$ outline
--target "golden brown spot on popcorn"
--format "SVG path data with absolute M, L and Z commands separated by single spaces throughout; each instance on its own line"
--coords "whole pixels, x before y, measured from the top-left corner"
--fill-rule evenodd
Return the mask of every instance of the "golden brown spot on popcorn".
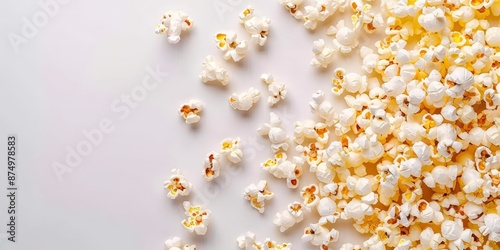
M 423 211 L 427 208 L 428 204 L 425 202 L 420 202 L 420 204 L 418 206 L 419 211 Z
M 327 128 L 322 128 L 320 129 L 315 129 L 316 133 L 318 134 L 320 138 L 324 138 L 326 132 L 327 134 L 328 130 Z
M 224 150 L 231 149 L 232 147 L 232 142 L 226 141 L 224 143 L 223 141 L 222 148 Z
M 192 24 L 191 20 L 187 19 L 186 18 L 185 23 L 189 26 L 193 25 Z
M 297 180 L 295 179 L 293 179 L 290 181 L 293 186 L 296 186 L 297 184 Z
M 243 11 L 243 15 L 246 16 L 250 14 L 251 14 L 251 10 L 247 8 L 248 9 L 246 9 Z
M 237 101 L 235 99 L 231 97 L 229 100 L 230 103 L 233 103 Z

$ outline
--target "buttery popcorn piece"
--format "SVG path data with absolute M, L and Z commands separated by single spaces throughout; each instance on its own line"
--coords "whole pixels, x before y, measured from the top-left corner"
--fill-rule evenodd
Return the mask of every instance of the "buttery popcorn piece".
M 247 52 L 248 48 L 247 41 L 237 41 L 237 34 L 233 32 L 229 32 L 225 33 L 217 33 L 215 37 L 215 41 L 219 49 L 224 53 L 223 58 L 226 60 L 232 59 L 235 62 L 237 62 L 244 58 Z
M 164 188 L 167 192 L 167 197 L 171 199 L 175 199 L 176 198 L 180 195 L 181 196 L 188 196 L 192 188 L 192 184 L 186 179 L 182 173 L 182 171 L 177 169 L 173 169 L 171 177 L 166 181 L 164 183 Z
M 245 199 L 250 201 L 251 206 L 257 210 L 262 214 L 265 210 L 265 200 L 269 200 L 273 198 L 274 194 L 268 190 L 267 189 L 267 181 L 263 180 L 261 180 L 257 185 L 253 184 L 253 183 L 246 188 L 244 192 L 244 197 Z
M 194 206 L 188 201 L 184 201 L 183 204 L 187 218 L 182 221 L 182 225 L 191 233 L 195 232 L 198 235 L 205 235 L 208 226 L 210 222 L 210 217 L 211 211 L 207 209 L 204 209 L 200 206 Z
M 233 163 L 238 163 L 242 160 L 243 154 L 241 147 L 240 138 L 238 137 L 234 139 L 230 138 L 225 138 L 221 143 L 221 147 L 220 152 L 227 157 L 227 159 Z
M 203 109 L 204 109 L 204 105 L 201 101 L 197 100 L 190 100 L 189 102 L 182 105 L 179 109 L 179 114 L 184 118 L 186 123 L 189 124 L 197 123 L 200 119 L 200 114 Z

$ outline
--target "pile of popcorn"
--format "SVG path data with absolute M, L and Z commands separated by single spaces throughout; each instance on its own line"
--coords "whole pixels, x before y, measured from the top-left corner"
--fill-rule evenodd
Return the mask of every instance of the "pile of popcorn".
M 332 94 L 346 101 L 348 108 L 340 109 L 334 106 L 334 99 L 328 99 L 323 89 L 313 93 L 310 104 L 313 118 L 295 122 L 293 135 L 288 135 L 278 116 L 271 112 L 269 121 L 257 132 L 268 137 L 274 156 L 261 164 L 261 168 L 277 178 L 286 179 L 288 188 L 297 189 L 298 201 L 294 201 L 274 216 L 273 222 L 282 233 L 303 220 L 305 213 L 317 213 L 321 219 L 303 229 L 302 239 L 323 250 L 330 249 L 342 234 L 334 228 L 336 220 L 352 220 L 354 228 L 361 234 L 369 234 L 370 238 L 358 245 L 349 243 L 333 248 L 345 250 L 368 249 L 500 249 L 500 63 L 500 26 L 500 0 L 422 0 L 408 1 L 382 0 L 375 11 L 370 2 L 359 0 L 315 0 L 312 6 L 301 0 L 277 0 L 296 19 L 302 21 L 305 28 L 312 30 L 337 12 L 350 12 L 352 20 L 341 20 L 327 30 L 330 40 L 319 39 L 312 44 L 312 67 L 327 68 L 338 54 L 359 53 L 362 59 L 362 74 L 347 71 L 343 68 L 332 69 Z M 268 18 L 254 16 L 254 8 L 248 7 L 238 16 L 253 44 L 264 46 L 268 38 L 270 22 Z M 216 45 L 222 51 L 224 60 L 240 61 L 249 51 L 249 42 L 238 39 L 235 32 L 216 33 Z M 190 27 L 193 21 L 181 12 L 165 15 L 156 32 L 169 34 L 169 41 L 177 41 L 180 31 Z M 263 214 L 266 201 L 273 197 L 265 179 L 244 189 L 244 196 L 254 208 Z M 209 221 L 210 211 L 189 204 L 185 205 L 188 219 L 182 223 L 189 231 L 204 234 Z M 203 61 L 202 82 L 217 81 L 225 86 L 229 81 L 227 72 L 209 56 Z M 254 234 L 249 232 L 236 240 L 241 249 L 291 249 L 291 243 L 277 244 L 268 238 L 264 244 L 257 242 Z M 230 95 L 229 102 L 233 108 L 246 111 L 259 101 L 260 91 L 252 88 L 246 92 Z M 170 198 L 188 194 L 191 186 L 178 170 L 164 185 Z M 286 96 L 285 84 L 276 82 L 271 74 L 262 74 L 261 79 L 268 85 L 270 105 L 275 105 Z M 239 140 L 225 139 L 219 152 L 232 162 L 240 162 L 242 155 Z M 208 155 L 203 173 L 208 181 L 218 177 L 220 154 L 213 152 Z M 202 105 L 197 101 L 191 101 L 179 110 L 188 123 L 198 122 Z M 365 46 L 359 46 L 359 34 L 384 33 L 385 37 Z M 317 176 L 315 183 L 307 183 L 298 188 L 303 170 Z

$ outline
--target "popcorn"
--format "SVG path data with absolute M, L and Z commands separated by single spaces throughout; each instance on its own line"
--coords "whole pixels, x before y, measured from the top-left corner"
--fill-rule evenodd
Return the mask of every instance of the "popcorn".
M 247 111 L 251 109 L 255 103 L 257 103 L 260 98 L 260 92 L 252 87 L 247 91 L 239 94 L 233 93 L 231 97 L 229 98 L 229 102 L 232 108 L 238 110 Z
M 291 243 L 287 243 L 277 244 L 274 240 L 273 242 L 270 238 L 266 238 L 264 245 L 264 249 L 271 250 L 291 250 L 292 245 Z
M 182 173 L 182 171 L 177 169 L 173 169 L 172 172 L 170 179 L 164 182 L 164 188 L 167 192 L 167 197 L 171 199 L 176 199 L 179 195 L 184 196 L 190 195 L 189 194 L 192 188 L 192 184 L 186 179 Z
M 195 250 L 197 249 L 196 245 L 184 244 L 186 245 L 182 246 L 182 239 L 178 237 L 175 237 L 164 242 L 164 249 L 167 250 Z
M 305 6 L 305 11 L 303 19 L 304 21 L 304 27 L 308 29 L 313 30 L 317 27 L 318 22 L 324 21 L 333 14 L 334 14 L 339 6 L 338 0 L 316 0 L 316 6 Z
M 170 44 L 177 44 L 180 40 L 180 36 L 182 31 L 189 30 L 193 24 L 193 19 L 189 18 L 187 14 L 181 11 L 168 11 L 162 16 L 160 24 L 157 25 L 155 32 L 157 34 L 167 34 L 167 39 Z
M 240 19 L 246 30 L 251 36 L 251 42 L 259 44 L 261 46 L 265 45 L 267 38 L 269 28 L 270 24 L 270 19 L 263 17 L 260 18 L 253 15 L 254 10 L 253 7 L 249 6 L 240 14 Z
M 237 238 L 237 240 L 239 248 L 243 249 L 254 250 L 258 250 L 262 249 L 262 245 L 260 242 L 256 242 L 256 238 L 255 234 L 251 232 L 247 232 L 246 234 Z
M 315 57 L 311 61 L 310 65 L 316 68 L 322 67 L 323 68 L 327 68 L 329 64 L 333 61 L 333 57 L 335 53 L 337 50 L 333 48 L 327 47 L 324 40 L 323 39 L 319 39 L 319 40 L 313 42 L 313 47 L 312 51 L 313 51 Z
M 276 213 L 273 219 L 273 223 L 277 226 L 279 226 L 281 232 L 285 232 L 287 229 L 300 222 L 303 220 L 303 206 L 301 203 L 297 202 L 293 202 L 288 205 L 287 210 L 281 211 L 283 212 Z
M 433 32 L 438 32 L 443 31 L 446 27 L 446 20 L 445 13 L 441 8 L 433 7 L 424 7 L 422 11 L 422 16 L 421 14 L 418 18 L 418 22 L 426 31 Z
M 311 110 L 322 118 L 327 126 L 331 126 L 334 123 L 335 119 L 334 108 L 332 103 L 325 99 L 324 95 L 324 91 L 319 90 L 314 94 L 313 95 L 313 100 L 309 104 L 311 108 Z
M 359 43 L 358 42 L 356 38 L 355 30 L 346 27 L 343 20 L 340 20 L 336 26 L 334 31 L 332 33 L 336 34 L 335 35 L 335 39 L 333 41 L 334 46 L 335 50 L 337 50 L 343 53 L 350 53 L 353 49 L 357 47 Z
M 270 122 L 264 124 L 264 126 L 258 129 L 259 134 L 263 135 L 267 135 L 272 144 L 271 147 L 275 153 L 281 149 L 285 151 L 287 150 L 289 146 L 287 142 L 288 136 L 282 127 L 282 122 L 278 116 L 272 112 L 270 114 Z
M 486 30 L 485 37 L 486 43 L 490 46 L 495 47 L 499 47 L 500 45 L 500 27 L 491 27 Z
M 484 225 L 479 228 L 480 232 L 485 236 L 489 236 L 489 239 L 495 242 L 500 242 L 500 216 L 496 214 L 486 214 L 486 215 L 484 219 Z
M 236 139 L 226 138 L 221 142 L 221 148 L 220 152 L 227 157 L 227 159 L 233 163 L 238 163 L 240 162 L 243 155 L 241 148 L 240 138 L 238 136 Z
M 293 16 L 297 19 L 301 19 L 303 16 L 302 12 L 299 10 L 298 9 L 300 6 L 304 1 L 305 0 L 278 0 L 278 2 L 286 8 L 290 13 Z
M 220 156 L 218 153 L 212 152 L 207 155 L 207 157 L 204 162 L 204 169 L 202 173 L 206 180 L 210 181 L 213 179 L 218 177 L 220 173 L 220 169 L 219 162 Z
M 325 227 L 323 225 L 317 224 L 310 224 L 310 226 L 304 229 L 304 233 L 302 237 L 303 242 L 304 241 L 308 241 L 312 244 L 316 246 L 324 245 L 328 245 L 331 242 L 336 242 L 339 238 L 339 233 L 337 230 L 333 229 L 329 230 Z
M 318 185 L 312 184 L 311 185 L 303 187 L 300 193 L 301 196 L 304 200 L 304 205 L 309 209 L 316 206 L 318 203 L 320 199 L 318 195 L 319 193 Z
M 201 80 L 205 83 L 214 81 L 218 81 L 222 86 L 226 86 L 229 83 L 229 79 L 228 72 L 218 64 L 215 62 L 213 57 L 209 55 L 204 59 L 203 64 L 203 70 L 199 76 Z
M 248 48 L 247 41 L 236 41 L 237 37 L 236 33 L 232 32 L 226 33 L 216 33 L 215 40 L 218 48 L 224 53 L 223 58 L 226 60 L 232 59 L 235 62 L 237 62 L 244 58 L 247 52 Z
M 189 124 L 197 123 L 200 119 L 201 118 L 199 115 L 202 110 L 203 110 L 204 106 L 204 105 L 201 101 L 197 100 L 190 100 L 189 102 L 182 105 L 179 109 L 179 114 L 184 118 L 186 123 Z
M 273 198 L 274 194 L 268 190 L 267 189 L 267 181 L 263 180 L 261 180 L 257 185 L 253 184 L 250 185 L 245 189 L 244 196 L 245 199 L 250 201 L 251 206 L 256 209 L 261 213 L 263 213 L 265 209 L 265 200 L 269 200 Z
M 187 218 L 182 221 L 182 225 L 191 233 L 195 232 L 198 235 L 205 235 L 208 226 L 210 222 L 210 217 L 211 211 L 207 209 L 204 209 L 200 206 L 194 206 L 188 201 L 184 201 L 183 204 Z
M 269 159 L 260 165 L 262 168 L 270 173 L 277 178 L 287 178 L 287 186 L 290 188 L 296 188 L 299 183 L 299 178 L 302 174 L 302 167 L 288 160 L 286 153 L 282 152 L 278 152 L 273 159 Z M 293 162 L 298 162 L 295 158 Z
M 261 78 L 268 86 L 268 90 L 270 95 L 268 98 L 268 102 L 270 106 L 272 106 L 276 104 L 281 100 L 285 99 L 287 92 L 285 88 L 285 84 L 276 82 L 272 74 L 263 74 L 262 73 Z

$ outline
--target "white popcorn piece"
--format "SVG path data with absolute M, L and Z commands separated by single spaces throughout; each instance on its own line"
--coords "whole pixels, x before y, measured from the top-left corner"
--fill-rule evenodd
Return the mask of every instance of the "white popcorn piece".
M 233 32 L 229 32 L 225 33 L 217 33 L 215 37 L 215 41 L 219 49 L 224 53 L 223 58 L 226 60 L 232 59 L 235 62 L 237 62 L 244 58 L 248 50 L 248 46 L 247 41 L 243 40 L 244 41 L 237 41 L 237 34 Z
M 486 42 L 489 46 L 496 47 L 500 47 L 500 27 L 491 27 L 486 30 L 485 37 Z
M 197 206 L 191 205 L 190 201 L 184 201 L 183 204 L 187 218 L 182 221 L 182 225 L 191 233 L 195 232 L 198 235 L 205 235 L 207 231 L 208 226 L 210 222 L 210 217 L 211 211 L 207 209 L 203 209 L 201 206 Z
M 474 77 L 472 73 L 470 71 L 463 67 L 458 67 L 451 71 L 452 72 L 446 76 L 446 81 L 449 86 L 450 86 L 446 91 L 446 92 L 449 96 L 454 98 L 460 96 L 462 96 L 465 92 L 467 90 L 470 88 L 474 81 Z
M 304 208 L 302 204 L 298 202 L 293 202 L 288 205 L 287 210 L 278 213 L 277 212 L 273 218 L 273 222 L 275 225 L 280 227 L 280 232 L 284 232 L 289 228 L 303 220 L 303 210 Z
M 324 21 L 329 17 L 334 14 L 340 5 L 338 0 L 316 0 L 316 6 L 311 6 L 309 5 L 304 8 L 305 12 L 303 17 L 304 23 L 304 27 L 308 29 L 312 30 L 316 29 L 318 22 Z
M 212 152 L 207 155 L 207 158 L 205 158 L 204 165 L 204 169 L 202 173 L 204 177 L 207 181 L 210 181 L 218 177 L 220 173 L 220 169 L 219 162 L 220 156 L 217 152 Z
M 188 196 L 192 188 L 192 184 L 188 181 L 182 173 L 182 171 L 177 169 L 173 169 L 171 177 L 166 181 L 164 183 L 164 188 L 167 192 L 167 197 L 171 199 L 175 199 L 176 198 L 180 195 L 181 196 Z
M 234 139 L 230 138 L 225 138 L 221 143 L 221 147 L 220 152 L 227 157 L 227 159 L 233 163 L 238 163 L 242 160 L 243 154 L 241 147 L 240 138 L 238 137 Z
M 441 8 L 433 7 L 424 7 L 422 11 L 422 16 L 421 14 L 418 18 L 418 22 L 426 31 L 433 32 L 439 32 L 445 29 L 447 24 L 446 25 L 447 19 L 446 21 L 445 13 Z
M 263 246 L 262 245 L 260 242 L 256 242 L 256 236 L 255 234 L 251 232 L 247 232 L 246 234 L 238 237 L 237 240 L 237 241 L 239 248 L 247 250 L 258 250 L 262 249 Z
M 489 239 L 495 242 L 500 242 L 500 216 L 497 214 L 493 214 L 491 213 L 486 215 L 484 219 L 484 225 L 479 228 L 480 232 L 485 236 L 489 236 Z
M 341 20 L 337 23 L 336 27 L 336 31 L 332 32 L 335 34 L 335 38 L 333 41 L 333 43 L 335 50 L 339 51 L 342 53 L 350 53 L 353 49 L 357 47 L 359 43 L 356 37 L 356 35 L 355 30 L 352 29 L 345 26 L 345 24 L 343 20 Z
M 329 197 L 324 197 L 322 198 L 321 198 L 317 206 L 317 211 L 318 213 L 321 217 L 319 221 L 320 224 L 324 224 L 328 222 L 333 223 L 340 217 L 337 211 L 337 207 L 335 201 L 334 201 Z
M 264 124 L 264 126 L 258 129 L 259 134 L 267 136 L 272 143 L 271 147 L 275 153 L 281 149 L 285 151 L 288 150 L 289 145 L 287 142 L 288 136 L 282 127 L 282 122 L 280 118 L 275 113 L 271 112 L 270 115 L 270 122 Z
M 265 212 L 265 200 L 269 200 L 273 198 L 274 194 L 267 189 L 268 185 L 266 180 L 261 180 L 257 185 L 253 184 L 253 183 L 246 188 L 244 192 L 244 197 L 245 199 L 250 201 L 251 206 L 261 213 Z
M 333 124 L 335 120 L 335 115 L 334 108 L 333 104 L 324 97 L 324 93 L 325 94 L 322 90 L 319 90 L 315 93 L 314 93 L 312 97 L 313 101 L 309 102 L 310 107 L 313 112 L 323 119 L 326 125 L 329 126 L 333 125 Z
M 214 61 L 214 58 L 210 55 L 203 60 L 203 70 L 199 76 L 201 80 L 205 83 L 216 81 L 220 83 L 222 86 L 226 86 L 229 82 L 229 77 L 228 73 L 224 68 Z
M 246 30 L 251 36 L 251 42 L 258 44 L 262 46 L 266 44 L 269 28 L 271 22 L 269 18 L 263 17 L 257 17 L 253 15 L 254 11 L 253 7 L 248 6 L 244 11 L 240 13 L 240 20 L 244 26 Z
M 232 108 L 235 109 L 243 111 L 247 111 L 251 109 L 255 103 L 257 103 L 260 98 L 260 92 L 256 89 L 252 87 L 247 91 L 239 94 L 235 93 L 231 94 L 233 95 L 229 98 L 229 102 Z
M 197 250 L 197 249 L 196 245 L 192 245 L 188 244 L 182 245 L 182 239 L 178 237 L 174 237 L 174 238 L 166 240 L 164 244 L 164 249 L 167 250 Z
M 189 18 L 187 14 L 181 11 L 168 11 L 162 16 L 160 24 L 157 25 L 155 32 L 157 34 L 167 34 L 167 39 L 170 44 L 175 44 L 179 42 L 181 33 L 183 31 L 189 30 L 193 25 L 193 19 Z
M 184 118 L 186 123 L 189 124 L 197 123 L 200 119 L 200 114 L 203 109 L 204 109 L 204 105 L 201 101 L 197 100 L 190 100 L 189 102 L 184 104 L 180 106 L 179 110 L 179 114 Z
M 329 230 L 324 226 L 318 223 L 316 224 L 310 224 L 310 226 L 304 229 L 304 232 L 302 236 L 302 240 L 304 241 L 308 241 L 312 244 L 316 246 L 324 245 L 328 245 L 331 242 L 336 242 L 339 238 L 339 233 L 337 230 L 333 229 Z
M 317 123 L 311 120 L 307 120 L 303 121 L 299 121 L 295 122 L 294 127 L 294 141 L 300 144 L 303 143 L 306 138 L 313 139 L 323 145 L 327 143 L 329 139 L 329 134 L 330 132 L 327 125 L 323 123 Z
M 327 47 L 325 42 L 322 38 L 318 40 L 313 42 L 313 48 L 312 50 L 314 54 L 314 58 L 311 61 L 311 66 L 318 68 L 322 67 L 323 68 L 327 68 L 328 66 L 333 60 L 336 50 L 330 47 Z
M 262 81 L 268 85 L 268 90 L 269 94 L 268 101 L 269 105 L 272 106 L 276 104 L 280 101 L 286 98 L 287 91 L 285 88 L 285 84 L 276 82 L 272 74 L 262 74 L 261 77 Z
M 287 155 L 283 152 L 279 152 L 275 154 L 274 159 L 269 159 L 260 165 L 262 168 L 270 173 L 277 178 L 287 178 L 287 186 L 290 188 L 296 188 L 299 183 L 299 178 L 302 174 L 302 167 L 294 163 L 298 160 L 294 160 L 294 162 L 287 160 Z
M 291 15 L 297 19 L 301 19 L 303 18 L 303 14 L 302 11 L 299 10 L 300 5 L 305 1 L 303 0 L 278 0 L 278 2 L 282 5 L 288 10 Z

